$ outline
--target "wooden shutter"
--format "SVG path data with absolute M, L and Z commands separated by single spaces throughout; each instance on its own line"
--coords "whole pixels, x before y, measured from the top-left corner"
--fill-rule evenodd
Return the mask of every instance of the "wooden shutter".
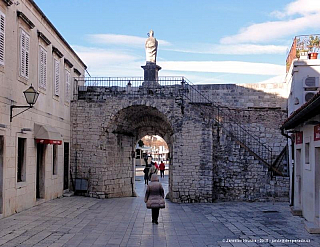
M 4 65 L 4 60 L 5 44 L 5 16 L 1 11 L 0 14 L 0 64 Z
M 42 47 L 40 45 L 39 58 L 39 87 L 45 90 L 46 90 L 47 74 L 47 54 L 46 50 Z
M 29 57 L 30 41 L 30 37 L 25 31 L 21 29 L 20 44 L 20 75 L 26 78 L 30 77 L 29 76 Z
M 70 79 L 71 79 L 70 76 L 70 72 L 67 70 L 65 70 L 66 74 L 65 72 L 65 78 L 66 76 L 65 80 L 66 84 L 65 85 L 65 100 L 66 102 L 70 102 L 70 92 L 71 88 L 70 83 L 71 82 Z
M 59 92 L 60 76 L 60 64 L 58 60 L 56 59 L 54 59 L 54 92 L 56 96 L 59 96 Z

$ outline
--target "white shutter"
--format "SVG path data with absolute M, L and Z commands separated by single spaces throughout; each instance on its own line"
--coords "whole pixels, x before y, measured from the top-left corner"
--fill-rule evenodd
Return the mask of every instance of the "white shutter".
M 20 74 L 21 76 L 25 76 L 25 32 L 21 29 L 20 46 Z
M 5 44 L 5 16 L 1 11 L 0 14 L 0 64 L 4 65 L 4 60 Z
M 69 103 L 70 101 L 70 88 L 71 90 L 70 81 L 70 72 L 68 70 L 64 70 L 66 71 L 65 76 L 66 77 L 65 80 L 66 84 L 65 85 L 65 101 Z
M 30 37 L 26 32 L 21 29 L 20 44 L 20 75 L 26 78 L 30 77 L 29 76 L 29 57 L 30 41 Z
M 59 96 L 59 92 L 60 76 L 60 64 L 58 60 L 56 59 L 54 59 L 54 92 L 56 96 Z
M 46 90 L 47 72 L 47 54 L 46 50 L 42 47 L 40 45 L 39 58 L 39 87 L 45 90 Z
M 27 79 L 29 76 L 29 58 L 30 42 L 30 37 L 27 33 L 26 35 L 26 51 L 25 49 L 26 53 L 26 57 L 25 64 L 26 65 L 25 70 L 25 75 Z

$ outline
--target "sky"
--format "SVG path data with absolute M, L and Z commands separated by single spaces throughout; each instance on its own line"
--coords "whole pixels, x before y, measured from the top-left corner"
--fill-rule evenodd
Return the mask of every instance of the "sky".
M 80 0 L 35 0 L 36 3 L 88 67 L 89 74 L 93 77 L 143 77 L 143 71 L 141 66 L 146 64 L 144 43 L 151 28 L 158 42 L 157 63 L 162 69 L 158 76 L 184 76 L 194 84 L 212 84 L 274 82 L 279 83 L 284 81 L 286 57 L 295 36 L 300 35 L 320 33 L 320 0 L 223 0 L 168 0 L 154 1 L 132 0 L 102 0 L 98 1 Z

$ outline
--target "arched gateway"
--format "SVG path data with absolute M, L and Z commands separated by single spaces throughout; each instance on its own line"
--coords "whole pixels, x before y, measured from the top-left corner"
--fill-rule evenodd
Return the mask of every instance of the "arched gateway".
M 220 95 L 208 85 L 193 86 L 182 77 L 158 77 L 160 66 L 156 64 L 157 42 L 151 31 L 146 43 L 147 62 L 143 67 L 145 78 L 75 78 L 75 96 L 71 104 L 72 143 L 71 148 L 71 171 L 73 186 L 76 190 L 85 190 L 89 195 L 103 198 L 135 196 L 135 178 L 134 155 L 137 141 L 146 135 L 159 135 L 168 143 L 170 155 L 169 170 L 169 196 L 172 202 L 211 202 L 216 199 L 225 200 L 257 200 L 278 197 L 286 198 L 288 193 L 288 182 L 284 159 L 285 149 L 285 140 L 278 129 L 286 112 L 277 111 L 273 102 L 268 102 L 272 107 L 260 112 L 261 101 L 257 110 L 233 108 L 249 98 L 241 99 L 242 95 L 250 94 L 251 99 L 262 99 L 261 93 L 252 90 L 248 92 L 233 85 L 226 85 L 223 95 L 227 97 L 221 106 L 209 98 Z M 255 106 L 255 102 L 247 102 L 251 106 Z M 228 90 L 234 94 L 229 95 Z
M 79 92 L 78 99 L 72 103 L 72 155 L 71 168 L 73 177 L 87 179 L 89 195 L 105 198 L 135 195 L 134 174 L 135 169 L 133 160 L 136 142 L 146 135 L 159 135 L 168 143 L 170 155 L 169 192 L 170 199 L 175 202 L 212 202 L 212 185 L 213 181 L 212 174 L 212 130 L 210 124 L 204 124 L 203 118 L 199 111 L 190 111 L 187 117 L 183 115 L 177 98 L 176 89 L 181 88 L 181 83 L 171 87 L 169 91 L 160 93 L 149 88 L 145 91 L 135 92 L 126 90 L 122 91 L 118 88 L 117 93 L 111 92 L 109 87 L 82 87 Z M 132 86 L 131 91 L 133 88 L 140 89 Z

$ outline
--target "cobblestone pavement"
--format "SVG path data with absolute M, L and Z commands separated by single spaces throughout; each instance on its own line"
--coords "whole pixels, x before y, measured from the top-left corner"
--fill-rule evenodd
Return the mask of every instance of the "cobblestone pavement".
M 8 247 L 13 246 L 48 246 L 52 247 L 65 246 L 93 247 L 114 246 L 178 247 L 182 247 L 250 246 L 320 246 L 320 235 L 312 235 L 307 233 L 300 217 L 292 216 L 287 203 L 236 203 L 232 202 L 207 204 L 174 204 L 167 201 L 165 209 L 160 210 L 159 225 L 151 224 L 151 211 L 146 208 L 142 197 L 145 187 L 142 177 L 137 177 L 137 189 L 139 197 L 108 199 L 98 199 L 82 197 L 66 197 L 50 201 L 9 217 L 0 220 L 0 246 Z M 305 240 L 309 243 L 278 243 L 273 241 L 286 241 L 288 240 Z M 166 179 L 161 179 L 166 190 L 167 186 Z

